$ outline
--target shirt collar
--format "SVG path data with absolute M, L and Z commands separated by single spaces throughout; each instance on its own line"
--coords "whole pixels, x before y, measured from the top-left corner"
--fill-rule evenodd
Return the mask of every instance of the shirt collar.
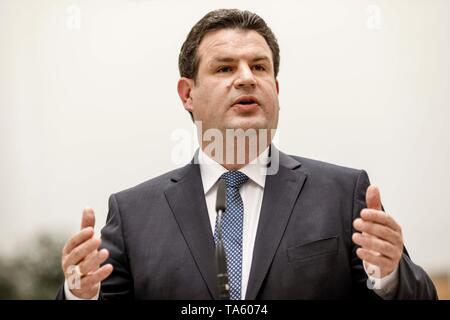
M 198 159 L 203 185 L 204 191 L 206 195 L 223 173 L 227 172 L 228 170 L 211 158 L 200 148 L 198 155 Z M 269 150 L 269 146 L 256 158 L 248 164 L 238 170 L 250 177 L 248 178 L 264 189 L 267 169 L 267 163 Z

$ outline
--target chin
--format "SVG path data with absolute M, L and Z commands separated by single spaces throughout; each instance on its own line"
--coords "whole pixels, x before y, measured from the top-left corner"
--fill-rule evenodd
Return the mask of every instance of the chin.
M 226 127 L 228 128 L 237 129 L 241 129 L 245 130 L 250 129 L 266 129 L 268 128 L 268 124 L 266 120 L 259 117 L 240 117 L 238 118 L 232 119 Z

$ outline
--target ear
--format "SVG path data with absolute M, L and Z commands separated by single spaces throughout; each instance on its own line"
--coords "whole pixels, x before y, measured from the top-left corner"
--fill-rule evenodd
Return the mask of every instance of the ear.
M 185 110 L 192 113 L 193 111 L 193 105 L 192 100 L 191 91 L 193 87 L 193 80 L 185 77 L 181 77 L 178 82 L 177 86 L 177 90 Z
M 277 78 L 276 80 L 276 85 L 277 95 L 279 95 L 279 82 Z M 278 106 L 279 111 L 280 110 L 280 106 Z

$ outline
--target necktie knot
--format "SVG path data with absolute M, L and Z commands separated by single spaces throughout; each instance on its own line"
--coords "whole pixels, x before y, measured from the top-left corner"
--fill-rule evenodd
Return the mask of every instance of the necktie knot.
M 239 189 L 244 183 L 248 181 L 248 176 L 243 173 L 239 171 L 229 171 L 221 175 L 220 179 L 224 180 L 226 187 L 229 188 L 231 187 Z

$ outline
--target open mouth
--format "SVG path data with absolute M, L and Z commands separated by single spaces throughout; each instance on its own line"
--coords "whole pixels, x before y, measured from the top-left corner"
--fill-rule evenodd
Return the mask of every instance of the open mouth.
M 248 105 L 258 103 L 253 99 L 245 99 L 238 101 L 237 104 Z
M 255 107 L 259 106 L 259 102 L 257 98 L 254 96 L 247 95 L 245 96 L 241 96 L 236 99 L 233 104 L 233 106 L 249 107 L 251 106 Z
M 234 105 L 238 104 L 239 105 L 249 105 L 258 104 L 258 102 L 256 98 L 249 96 L 244 96 L 246 97 L 241 97 L 236 100 L 234 104 Z
M 237 112 L 243 114 L 247 114 L 255 112 L 260 108 L 259 103 L 259 102 L 255 97 L 249 96 L 240 96 L 235 102 L 232 107 Z

